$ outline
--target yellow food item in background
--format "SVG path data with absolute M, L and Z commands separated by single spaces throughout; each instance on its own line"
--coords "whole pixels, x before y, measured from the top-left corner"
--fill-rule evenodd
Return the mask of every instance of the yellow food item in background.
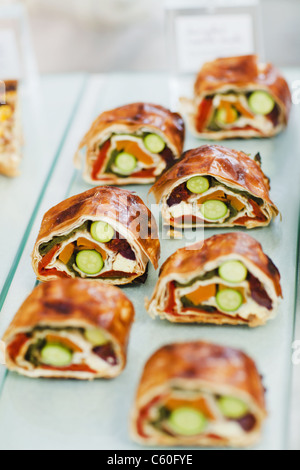
M 0 107 L 0 121 L 3 122 L 11 118 L 13 113 L 11 107 L 7 105 L 4 105 Z

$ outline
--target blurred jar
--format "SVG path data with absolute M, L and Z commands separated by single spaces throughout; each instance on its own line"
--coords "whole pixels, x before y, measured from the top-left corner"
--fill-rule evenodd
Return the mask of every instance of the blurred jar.
M 71 16 L 93 23 L 112 26 L 126 23 L 130 23 L 138 19 L 143 18 L 156 7 L 154 5 L 163 0 L 62 0 L 24 0 L 31 10 L 41 11 L 41 10 L 54 12 Z

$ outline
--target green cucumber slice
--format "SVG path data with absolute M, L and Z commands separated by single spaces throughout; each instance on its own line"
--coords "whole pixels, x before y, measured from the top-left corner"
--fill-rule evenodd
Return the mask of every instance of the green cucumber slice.
M 219 269 L 219 276 L 224 280 L 231 283 L 236 284 L 242 282 L 247 278 L 248 272 L 247 268 L 245 266 L 242 262 L 238 261 L 227 261 L 222 264 Z
M 99 242 L 103 243 L 107 243 L 113 239 L 115 234 L 115 232 L 112 226 L 105 222 L 100 221 L 98 222 L 94 222 L 91 226 L 91 235 L 93 239 Z
M 131 154 L 124 152 L 122 152 L 116 157 L 115 162 L 116 171 L 120 174 L 123 175 L 129 175 L 133 173 L 137 166 L 137 160 L 135 156 Z
M 228 208 L 227 206 L 224 202 L 217 200 L 209 200 L 205 202 L 204 202 L 201 207 L 201 212 L 206 219 L 214 221 L 217 220 L 224 218 L 228 212 Z
M 91 328 L 93 329 L 87 329 L 84 334 L 85 338 L 94 346 L 100 346 L 104 345 L 108 343 L 108 339 L 107 339 L 102 331 L 96 328 Z
M 163 139 L 159 136 L 155 134 L 148 134 L 144 139 L 144 144 L 147 149 L 148 150 L 152 153 L 157 154 L 161 153 L 165 148 L 166 144 Z
M 264 91 L 254 91 L 250 96 L 248 100 L 248 103 L 250 108 L 255 114 L 266 115 L 270 114 L 273 110 L 275 106 L 275 102 L 274 100 L 270 94 Z
M 172 412 L 168 420 L 168 424 L 171 429 L 177 434 L 185 436 L 192 436 L 200 434 L 204 431 L 207 425 L 207 421 L 204 415 L 199 411 L 189 407 L 180 407 Z
M 99 253 L 95 250 L 82 250 L 77 254 L 76 259 L 76 264 L 80 270 L 86 274 L 93 275 L 100 273 L 104 265 L 103 259 L 100 253 Z
M 242 294 L 238 291 L 233 289 L 225 289 L 218 292 L 216 298 L 217 305 L 219 306 L 222 311 L 229 312 L 234 312 L 238 310 L 241 306 L 243 303 L 243 298 Z
M 43 348 L 41 352 L 41 359 L 43 364 L 56 367 L 65 367 L 71 364 L 73 356 L 73 354 L 70 350 L 63 346 L 58 344 L 53 344 L 49 343 Z
M 239 419 L 245 416 L 248 412 L 248 408 L 247 404 L 240 400 L 233 397 L 228 396 L 224 396 L 218 400 L 218 404 L 219 408 L 224 416 L 230 419 Z
M 239 115 L 236 109 L 232 107 L 232 111 L 234 114 L 235 119 L 229 123 L 227 121 L 227 112 L 225 108 L 220 108 L 217 113 L 216 116 L 216 122 L 217 122 L 223 125 L 231 124 L 236 121 L 238 120 Z
M 209 181 L 207 178 L 200 176 L 196 176 L 191 178 L 187 181 L 187 189 L 193 193 L 197 194 L 201 194 L 205 192 L 209 189 L 210 186 Z

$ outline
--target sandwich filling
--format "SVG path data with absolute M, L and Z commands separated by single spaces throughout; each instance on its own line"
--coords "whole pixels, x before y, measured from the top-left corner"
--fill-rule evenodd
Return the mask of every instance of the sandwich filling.
M 138 420 L 138 432 L 141 437 L 146 438 L 156 437 L 160 435 L 182 442 L 195 441 L 195 438 L 201 439 L 229 441 L 235 438 L 241 440 L 248 434 L 257 430 L 258 424 L 253 406 L 248 404 L 247 401 L 231 395 L 217 395 L 209 390 L 201 389 L 185 389 L 174 386 L 171 390 L 156 397 L 140 410 Z
M 160 135 L 142 131 L 137 134 L 114 134 L 105 142 L 100 145 L 97 142 L 94 147 L 95 149 L 90 155 L 90 166 L 89 170 L 92 180 L 99 180 L 115 178 L 152 179 L 153 181 L 167 169 L 170 167 L 176 158 L 168 147 L 165 141 Z
M 40 326 L 29 332 L 24 333 L 20 333 L 7 345 L 7 352 L 12 362 L 19 368 L 28 373 L 26 374 L 33 377 L 42 376 L 61 376 L 62 372 L 69 376 L 81 374 L 84 376 L 113 376 L 118 374 L 122 366 L 120 358 L 116 348 L 115 342 L 105 330 L 94 328 L 55 328 Z
M 168 282 L 162 294 L 164 298 L 164 305 L 158 307 L 162 315 L 174 320 L 180 318 L 184 321 L 189 319 L 207 321 L 211 315 L 213 319 L 220 318 L 225 322 L 236 318 L 240 323 L 259 324 L 264 323 L 275 315 L 279 301 L 275 291 L 268 283 L 262 283 L 256 272 L 252 273 L 242 260 L 234 256 L 224 259 L 218 266 L 202 275 L 195 278 L 186 283 L 175 281 Z
M 127 280 L 132 277 L 138 277 L 144 274 L 147 266 L 148 260 L 145 254 L 139 252 L 138 247 L 128 242 L 118 231 L 105 221 L 86 221 L 85 223 L 68 234 L 61 236 L 56 236 L 49 240 L 42 243 L 39 247 L 39 255 L 40 259 L 38 267 L 39 275 L 44 276 L 55 275 L 61 277 L 75 277 L 97 279 L 110 279 Z
M 172 190 L 170 194 L 164 197 L 163 202 L 163 211 L 164 219 L 174 226 L 195 226 L 198 224 L 215 226 L 227 224 L 233 225 L 247 226 L 254 222 L 264 224 L 272 217 L 272 212 L 265 204 L 263 199 L 256 197 L 237 186 L 227 186 L 219 179 L 208 175 L 192 177 Z
M 208 132 L 250 130 L 254 130 L 263 135 L 271 133 L 276 128 L 283 124 L 283 118 L 278 105 L 270 94 L 262 90 L 258 90 L 251 92 L 239 93 L 230 91 L 225 93 L 218 93 L 212 96 L 202 98 L 198 106 L 196 118 L 196 129 L 199 133 Z

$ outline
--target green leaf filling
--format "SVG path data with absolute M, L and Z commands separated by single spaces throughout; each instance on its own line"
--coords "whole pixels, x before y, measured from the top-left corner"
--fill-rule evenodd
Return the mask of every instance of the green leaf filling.
M 39 252 L 41 256 L 44 256 L 48 254 L 54 246 L 58 245 L 74 236 L 78 231 L 89 231 L 89 226 L 90 222 L 86 221 L 82 226 L 76 229 L 70 233 L 64 236 L 62 236 L 54 237 L 51 241 L 41 244 L 39 248 Z

